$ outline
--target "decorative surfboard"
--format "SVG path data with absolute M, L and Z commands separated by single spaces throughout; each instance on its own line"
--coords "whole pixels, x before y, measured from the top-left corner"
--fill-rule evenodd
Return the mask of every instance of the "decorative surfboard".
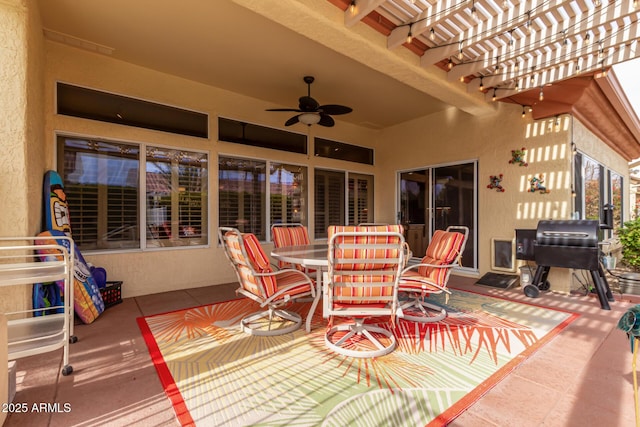
M 104 310 L 104 303 L 98 287 L 82 255 L 74 242 L 74 281 L 73 285 L 74 303 L 75 312 L 84 323 L 92 323 Z M 70 251 L 70 242 L 65 239 L 57 239 L 55 237 L 66 236 L 65 232 L 58 230 L 43 231 L 39 236 L 51 237 L 51 240 L 45 239 L 36 242 L 41 245 L 54 244 L 62 244 Z M 50 250 L 37 250 L 39 255 L 58 256 L 52 254 Z
M 44 230 L 54 230 L 63 232 L 67 235 L 71 235 L 71 230 L 68 206 L 62 178 L 56 171 L 50 170 L 45 173 L 43 186 L 44 204 Z
M 42 316 L 50 314 L 64 313 L 62 289 L 64 285 L 62 282 L 49 282 L 47 283 L 37 283 L 33 285 L 33 293 L 32 291 L 33 305 L 33 309 L 44 309 L 42 310 L 34 311 L 33 316 Z

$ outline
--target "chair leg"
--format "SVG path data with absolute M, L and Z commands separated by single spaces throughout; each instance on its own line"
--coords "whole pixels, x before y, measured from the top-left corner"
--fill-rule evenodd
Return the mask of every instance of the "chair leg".
M 422 298 L 417 294 L 410 294 L 408 301 L 400 305 L 404 314 L 403 319 L 420 323 L 428 323 L 442 321 L 447 315 L 446 310 L 442 307 L 428 302 Z
M 262 336 L 270 336 L 281 335 L 298 330 L 302 322 L 301 316 L 296 313 L 281 309 L 270 308 L 267 310 L 253 313 L 246 316 L 241 320 L 240 325 L 243 332 L 253 335 Z
M 325 345 L 329 348 L 337 353 L 347 356 L 359 358 L 367 358 L 383 356 L 393 351 L 396 346 L 396 338 L 392 332 L 383 328 L 368 324 L 364 324 L 364 319 L 355 319 L 355 322 L 350 324 L 344 324 L 332 327 L 325 335 Z M 347 333 L 335 341 L 333 339 L 335 335 L 342 332 Z

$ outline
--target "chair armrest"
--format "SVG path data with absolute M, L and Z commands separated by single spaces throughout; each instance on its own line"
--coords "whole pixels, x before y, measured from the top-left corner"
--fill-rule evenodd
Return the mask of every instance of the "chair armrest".
M 255 276 L 258 277 L 271 277 L 280 275 L 292 272 L 300 275 L 303 282 L 307 282 L 310 286 L 310 290 L 311 296 L 315 298 L 316 292 L 315 280 L 303 272 L 299 270 L 290 268 L 286 268 L 267 273 L 256 273 Z M 274 299 L 275 299 L 293 287 L 299 286 L 299 284 L 295 284 L 293 285 L 281 288 L 268 298 L 267 298 L 265 302 L 269 302 Z
M 421 264 L 415 264 L 405 268 L 401 271 L 401 275 L 408 271 L 422 267 L 439 268 L 452 268 L 459 264 L 456 263 L 446 264 L 437 265 L 435 264 L 419 263 Z
M 402 270 L 400 277 L 399 289 L 404 289 L 401 283 L 406 272 L 415 269 L 422 267 L 439 268 L 453 268 L 457 263 L 438 265 L 422 263 L 413 265 Z M 407 280 L 412 280 L 416 282 L 423 282 L 428 284 L 448 294 L 452 292 L 448 290 L 446 286 L 443 286 L 433 282 L 426 277 L 422 276 L 416 277 L 412 275 L 409 279 L 408 277 Z

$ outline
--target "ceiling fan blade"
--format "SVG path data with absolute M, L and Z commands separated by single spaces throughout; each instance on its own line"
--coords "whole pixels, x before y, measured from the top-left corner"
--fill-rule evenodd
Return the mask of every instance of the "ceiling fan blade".
M 299 98 L 299 109 L 305 112 L 314 112 L 318 110 L 319 104 L 315 99 L 309 96 L 304 96 Z
M 321 113 L 320 116 L 320 120 L 318 123 L 319 125 L 327 127 L 332 127 L 336 124 L 333 118 L 326 114 Z
M 299 115 L 297 115 L 292 117 L 285 122 L 285 126 L 290 126 L 299 122 Z
M 302 111 L 298 109 L 286 108 L 275 108 L 273 109 L 267 109 L 264 111 L 274 111 L 291 112 L 302 112 Z
M 330 104 L 326 105 L 323 105 L 318 108 L 321 111 L 326 114 L 333 115 L 338 115 L 347 114 L 353 111 L 352 108 L 345 106 L 341 105 Z

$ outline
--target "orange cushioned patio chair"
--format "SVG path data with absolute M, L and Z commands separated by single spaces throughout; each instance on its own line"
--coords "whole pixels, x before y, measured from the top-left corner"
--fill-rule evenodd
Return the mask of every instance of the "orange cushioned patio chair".
M 265 310 L 247 315 L 241 321 L 241 327 L 244 332 L 255 335 L 280 335 L 294 331 L 301 326 L 301 316 L 294 312 L 281 308 L 291 302 L 302 298 L 313 297 L 313 302 L 307 320 L 307 332 L 310 332 L 310 321 L 319 300 L 314 281 L 301 271 L 293 269 L 274 269 L 255 235 L 248 233 L 241 233 L 238 229 L 227 227 L 219 227 L 218 232 L 219 240 L 236 273 L 240 286 L 235 292 L 258 302 Z
M 324 316 L 330 318 L 329 326 L 325 336 L 325 343 L 327 347 L 340 354 L 353 357 L 376 357 L 390 353 L 396 347 L 396 339 L 392 331 L 377 324 L 382 320 L 394 325 L 396 316 L 403 316 L 398 306 L 398 281 L 405 262 L 407 250 L 400 225 L 389 226 L 330 226 L 328 230 L 329 244 L 328 260 L 329 264 L 327 278 L 324 282 L 325 304 Z M 353 319 L 345 323 L 339 322 L 339 317 Z
M 271 228 L 271 236 L 275 248 L 290 246 L 310 245 L 310 240 L 307 227 L 299 223 L 283 223 L 281 224 L 274 224 Z M 292 267 L 310 274 L 312 271 L 305 268 L 300 265 L 293 265 L 290 263 L 283 261 L 278 261 L 279 268 Z
M 462 255 L 468 238 L 469 230 L 466 226 L 449 226 L 446 231 L 440 230 L 435 231 L 424 256 L 418 264 L 412 265 L 404 269 L 399 284 L 400 294 L 407 294 L 408 300 L 401 303 L 404 319 L 422 323 L 436 322 L 445 318 L 447 314 L 444 308 L 424 300 L 431 294 L 450 293 L 447 286 L 450 275 L 453 268 L 460 265 Z

